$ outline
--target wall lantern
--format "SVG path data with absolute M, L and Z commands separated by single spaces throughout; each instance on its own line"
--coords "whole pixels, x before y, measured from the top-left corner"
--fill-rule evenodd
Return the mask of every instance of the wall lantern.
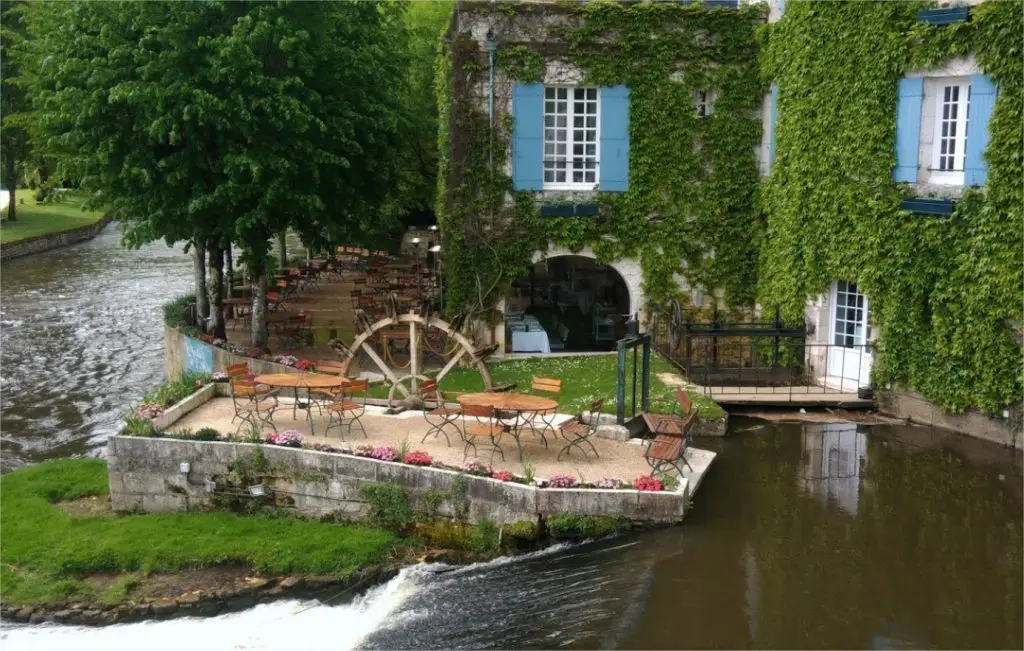
M 429 252 L 437 253 L 441 251 L 441 245 L 435 245 L 429 248 Z

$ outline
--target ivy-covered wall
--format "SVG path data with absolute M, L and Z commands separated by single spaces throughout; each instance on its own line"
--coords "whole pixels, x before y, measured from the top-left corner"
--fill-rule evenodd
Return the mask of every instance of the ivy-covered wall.
M 835 279 L 854 281 L 869 296 L 876 335 L 875 380 L 909 385 L 951 412 L 973 407 L 994 411 L 1020 402 L 1022 389 L 1022 279 L 1024 67 L 1020 38 L 1024 30 L 1022 2 L 992 0 L 972 8 L 970 22 L 934 27 L 917 21 L 917 11 L 927 3 L 787 0 L 782 21 L 764 26 L 764 5 L 731 10 L 673 3 L 565 3 L 465 2 L 457 9 L 438 58 L 441 164 L 437 211 L 444 239 L 447 311 L 486 315 L 514 279 L 527 273 L 532 254 L 552 242 L 577 250 L 589 244 L 604 263 L 627 257 L 640 258 L 648 304 L 680 296 L 678 276 L 737 307 L 780 308 L 787 319 L 802 323 L 808 299 L 826 292 Z M 510 92 L 512 81 L 539 81 L 553 62 L 579 67 L 587 84 L 630 86 L 630 185 L 626 193 L 597 193 L 598 218 L 540 218 L 537 201 L 579 201 L 581 197 L 514 192 L 509 174 Z M 951 217 L 913 215 L 900 210 L 900 202 L 912 189 L 892 182 L 898 80 L 908 71 L 932 66 L 974 52 L 981 69 L 1000 86 L 990 128 L 988 186 L 966 191 Z M 775 157 L 770 177 L 760 184 L 754 154 L 762 136 L 758 110 L 769 83 L 779 85 Z M 489 26 L 497 42 L 493 124 L 487 124 L 488 60 L 481 41 Z M 712 116 L 699 120 L 692 107 L 692 91 L 711 87 L 717 95 Z
M 767 28 L 762 72 L 779 87 L 775 162 L 761 193 L 767 228 L 761 253 L 758 298 L 764 308 L 780 307 L 787 318 L 801 320 L 808 298 L 826 292 L 835 279 L 854 280 L 871 299 L 873 325 L 878 329 L 874 376 L 877 382 L 907 384 L 948 410 L 958 411 L 971 406 L 994 411 L 1020 402 L 1022 369 L 1021 340 L 1024 256 L 1022 247 L 1024 78 L 1022 3 L 990 1 L 972 9 L 970 22 L 934 27 L 917 22 L 917 10 L 928 5 L 910 2 L 817 2 L 788 0 L 783 19 Z M 976 53 L 978 64 L 1000 87 L 989 127 L 991 138 L 986 155 L 989 171 L 986 188 L 967 190 L 950 218 L 910 214 L 900 210 L 900 201 L 911 189 L 892 182 L 897 83 L 906 71 L 931 67 L 970 52 Z
M 756 202 L 758 175 L 755 151 L 761 140 L 760 111 L 764 87 L 759 75 L 757 29 L 764 22 L 765 8 L 720 9 L 695 5 L 603 2 L 544 4 L 465 2 L 456 12 L 439 60 L 438 95 L 442 111 L 442 168 L 438 215 L 444 237 L 448 311 L 482 313 L 506 292 L 512 280 L 527 273 L 533 252 L 553 243 L 577 251 L 590 244 L 601 263 L 630 258 L 640 259 L 648 304 L 682 296 L 677 275 L 709 294 L 718 289 L 727 304 L 752 306 L 755 294 L 760 217 Z M 581 71 L 585 85 L 627 85 L 630 89 L 630 171 L 628 191 L 588 193 L 514 192 L 509 174 L 510 94 L 512 83 L 542 81 L 545 70 L 561 64 Z M 488 130 L 487 99 L 489 76 L 487 56 L 479 40 L 481 24 L 491 28 L 497 42 L 494 129 Z M 546 218 L 539 216 L 539 203 L 594 201 L 601 206 L 598 217 Z M 716 94 L 711 116 L 698 118 L 692 93 L 709 88 Z

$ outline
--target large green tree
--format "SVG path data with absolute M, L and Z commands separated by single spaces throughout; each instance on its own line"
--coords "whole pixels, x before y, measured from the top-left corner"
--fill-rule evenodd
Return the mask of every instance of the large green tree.
M 396 176 L 406 110 L 401 101 L 407 66 L 404 3 L 334 2 L 106 2 L 32 3 L 25 16 L 30 36 L 21 58 L 40 146 L 58 158 L 60 172 L 78 179 L 126 225 L 125 240 L 133 245 L 157 239 L 191 242 L 197 253 L 197 271 L 206 250 L 222 250 L 232 242 L 241 247 L 253 281 L 252 345 L 266 348 L 265 279 L 271 240 L 290 227 L 311 247 L 324 247 L 380 228 L 379 214 Z M 218 328 L 218 290 L 214 290 L 213 325 Z
M 0 121 L 0 177 L 11 194 L 7 215 L 8 220 L 16 220 L 16 192 L 18 169 L 31 154 L 30 140 L 23 124 L 25 117 L 26 103 L 25 94 L 18 84 L 19 78 L 17 66 L 11 54 L 23 39 L 23 29 L 20 10 L 21 2 L 4 2 L 0 9 Z

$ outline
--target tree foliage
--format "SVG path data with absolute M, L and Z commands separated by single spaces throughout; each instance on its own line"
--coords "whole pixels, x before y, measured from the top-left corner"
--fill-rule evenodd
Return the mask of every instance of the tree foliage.
M 62 174 L 75 178 L 126 225 L 125 240 L 134 245 L 153 240 L 190 241 L 222 247 L 233 241 L 242 247 L 251 273 L 258 277 L 264 273 L 271 238 L 289 228 L 315 249 L 373 232 L 380 227 L 379 210 L 394 183 L 405 117 L 401 90 L 406 80 L 404 3 L 331 2 L 105 2 L 33 3 L 25 15 L 30 34 L 21 56 L 33 109 L 32 117 L 40 146 L 57 156 Z M 254 326 L 254 345 L 265 345 L 265 328 Z

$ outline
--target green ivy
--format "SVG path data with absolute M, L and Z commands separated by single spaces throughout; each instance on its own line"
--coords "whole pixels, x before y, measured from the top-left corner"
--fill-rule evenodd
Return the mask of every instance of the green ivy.
M 992 411 L 1020 401 L 1022 368 L 1019 328 L 1024 321 L 1022 310 L 1021 181 L 1024 176 L 1021 154 L 1024 75 L 1019 39 L 1024 30 L 1020 2 L 988 2 L 972 9 L 972 21 L 949 26 L 931 26 L 918 22 L 915 15 L 924 3 L 788 1 L 784 18 L 767 29 L 762 74 L 779 85 L 776 155 L 771 176 L 762 187 L 762 203 L 768 227 L 761 252 L 758 298 L 765 309 L 779 307 L 787 319 L 802 320 L 807 298 L 824 293 L 835 279 L 855 280 L 871 299 L 873 323 L 879 328 L 874 371 L 877 382 L 907 384 L 947 409 L 957 411 L 972 406 Z M 901 212 L 900 201 L 910 190 L 892 181 L 898 80 L 909 70 L 929 67 L 974 51 L 981 69 L 1000 85 L 990 128 L 988 187 L 967 191 L 950 219 L 929 217 Z
M 446 304 L 450 312 L 477 313 L 486 310 L 509 289 L 512 280 L 527 273 L 534 251 L 545 249 L 549 242 L 577 251 L 590 244 L 601 262 L 633 257 L 641 260 L 645 295 L 651 304 L 682 296 L 674 275 L 684 273 L 691 285 L 723 290 L 726 303 L 752 306 L 756 284 L 757 246 L 762 226 L 755 199 L 758 180 L 755 152 L 761 137 L 759 109 L 764 88 L 759 76 L 757 29 L 765 16 L 762 7 L 743 7 L 739 11 L 673 4 L 594 3 L 519 6 L 518 2 L 466 6 L 465 11 L 483 11 L 523 28 L 538 24 L 536 14 L 560 13 L 567 16 L 525 42 L 501 43 L 495 63 L 508 77 L 528 83 L 540 80 L 545 62 L 556 57 L 567 58 L 584 72 L 589 85 L 626 85 L 631 89 L 630 124 L 630 187 L 626 193 L 598 193 L 600 218 L 541 218 L 532 192 L 513 192 L 511 179 L 504 172 L 512 126 L 510 116 L 496 118 L 492 129 L 474 97 L 479 84 L 486 83 L 487 59 L 477 43 L 463 34 L 452 34 L 439 58 L 438 99 L 442 112 L 442 169 L 438 213 L 445 240 Z M 717 93 L 712 115 L 698 119 L 692 93 L 710 88 Z

